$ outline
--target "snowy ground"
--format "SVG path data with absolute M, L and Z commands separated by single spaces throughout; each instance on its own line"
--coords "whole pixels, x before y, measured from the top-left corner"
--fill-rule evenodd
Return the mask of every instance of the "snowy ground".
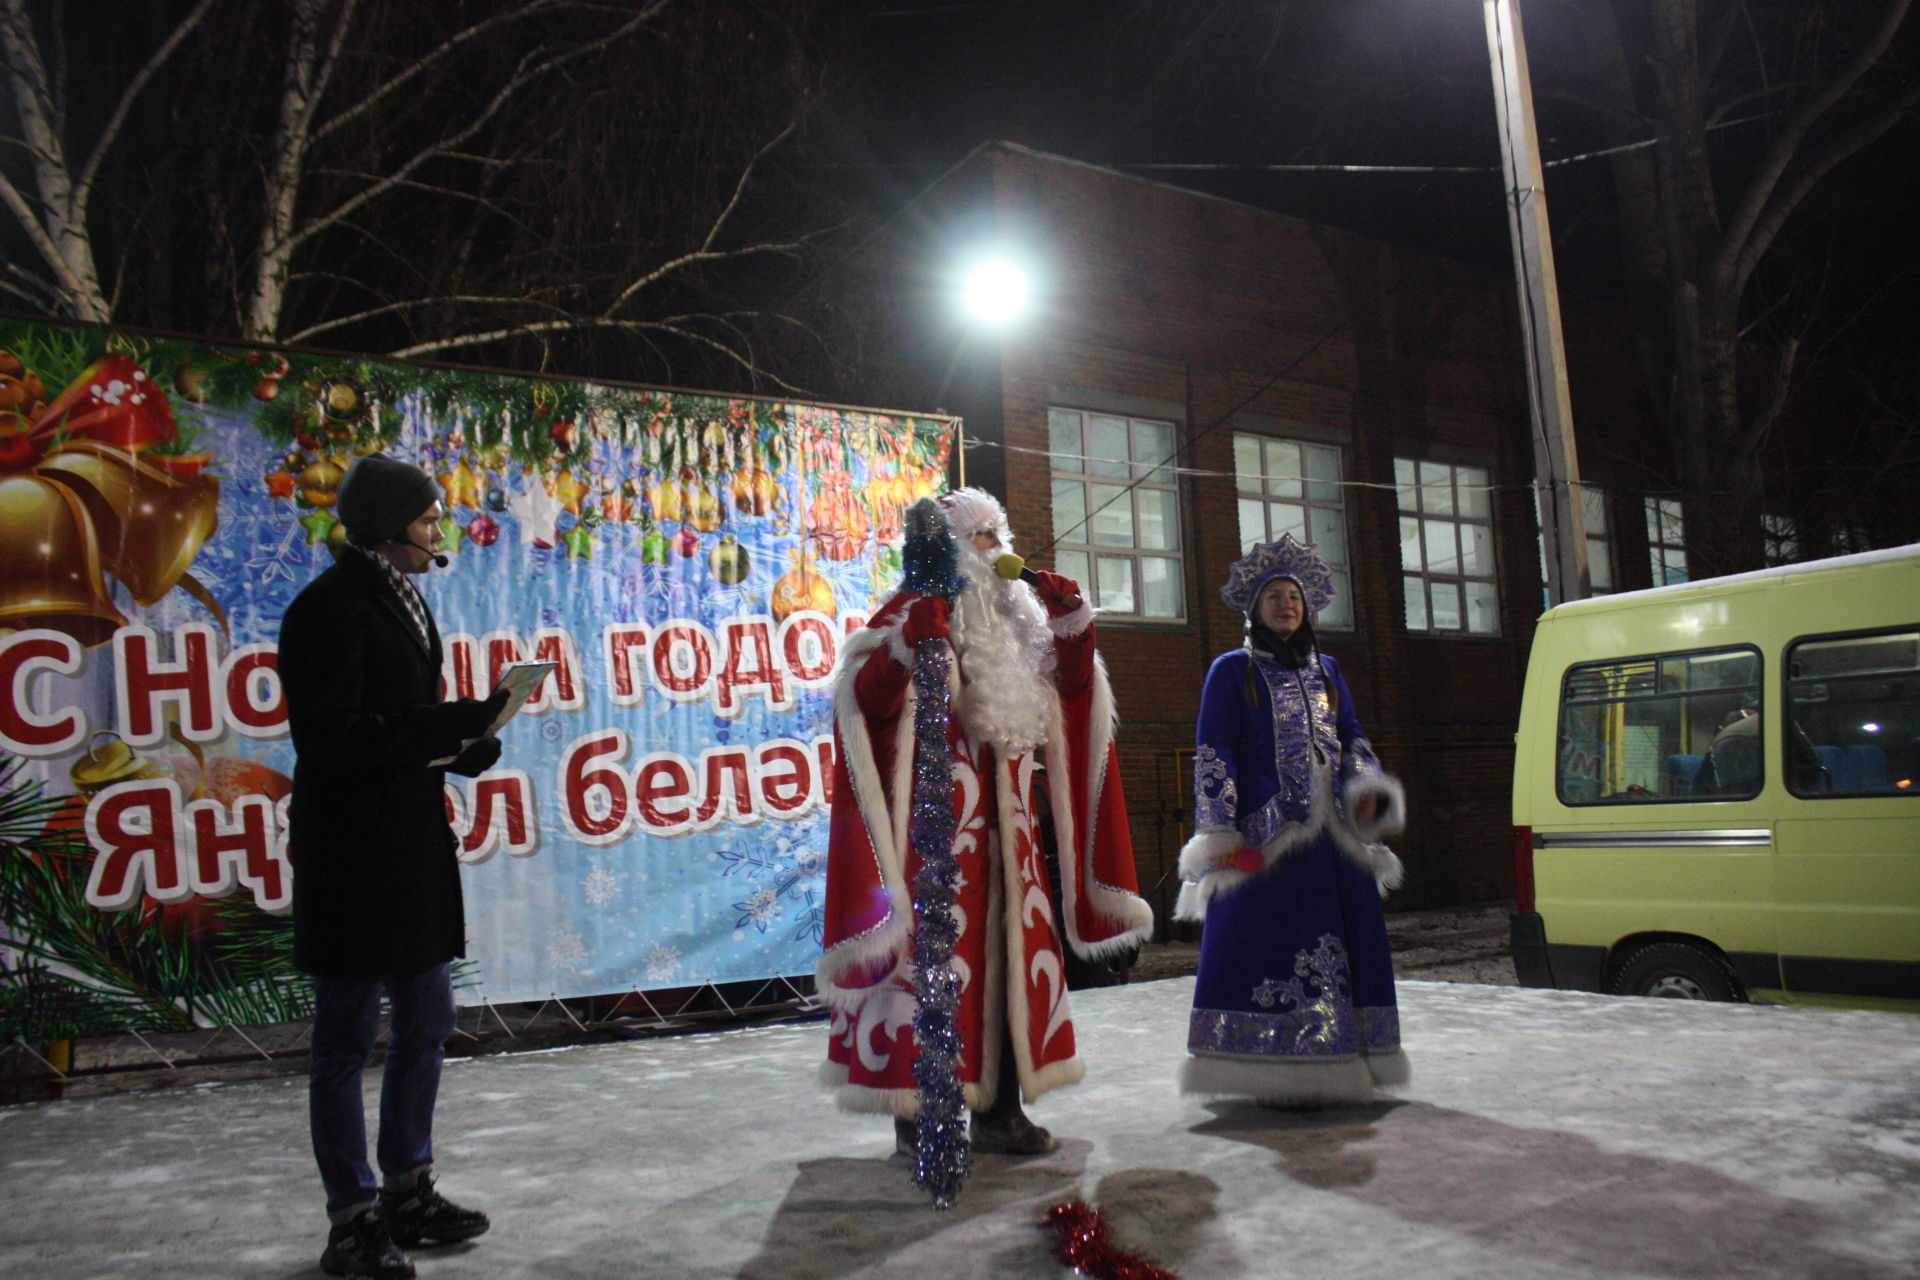
M 1906 1015 L 1657 1001 L 1416 980 L 1401 984 L 1403 1023 L 1415 1076 L 1396 1103 L 1307 1114 L 1193 1101 L 1173 1091 L 1192 980 L 1175 978 L 1074 993 L 1087 1081 L 1039 1100 L 1032 1112 L 1065 1140 L 1044 1159 L 980 1158 L 957 1208 L 936 1214 L 909 1185 L 884 1119 L 837 1114 L 813 1083 L 824 1031 L 815 1023 L 464 1059 L 451 1063 L 441 1109 L 440 1159 L 446 1190 L 493 1213 L 495 1231 L 470 1246 L 418 1255 L 422 1277 L 515 1280 L 740 1277 L 748 1280 L 1061 1277 L 1040 1224 L 1048 1205 L 1079 1195 L 1106 1210 L 1117 1239 L 1188 1279 L 1291 1277 L 1471 1280 L 1902 1278 L 1920 1277 L 1920 1025 Z M 319 1277 L 320 1195 L 305 1147 L 303 1082 L 282 1078 L 0 1108 L 0 1274 L 21 1277 Z

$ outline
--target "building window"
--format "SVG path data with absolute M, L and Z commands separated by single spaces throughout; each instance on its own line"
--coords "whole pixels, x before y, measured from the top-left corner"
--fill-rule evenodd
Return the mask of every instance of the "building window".
M 1234 448 L 1240 541 L 1243 552 L 1291 533 L 1300 542 L 1313 544 L 1331 568 L 1336 594 L 1331 604 L 1315 618 L 1316 625 L 1349 630 L 1353 625 L 1348 546 L 1344 506 L 1342 450 L 1338 447 L 1236 432 Z
M 1791 517 L 1763 513 L 1761 517 L 1763 531 L 1765 563 L 1770 567 L 1798 562 L 1801 558 L 1800 543 L 1795 522 Z
M 1686 556 L 1682 507 L 1679 499 L 1651 497 L 1646 498 L 1647 535 L 1653 583 L 1659 586 L 1689 581 Z
M 1049 444 L 1052 457 L 1052 507 L 1056 568 L 1082 585 L 1097 608 L 1110 615 L 1157 620 L 1182 620 L 1185 602 L 1176 475 L 1172 467 L 1176 436 L 1172 423 L 1059 408 L 1049 409 Z
M 1582 508 L 1591 595 L 1611 594 L 1615 589 L 1612 561 L 1612 545 L 1606 491 L 1596 486 L 1582 485 L 1579 490 Z M 1538 544 L 1544 600 L 1546 600 L 1545 584 L 1548 579 L 1545 555 L 1545 539 L 1542 533 Z M 1535 487 L 1533 493 L 1537 525 L 1544 529 L 1545 519 L 1541 509 L 1539 488 Z
M 1498 634 L 1498 608 L 1488 472 L 1484 468 L 1396 458 L 1395 473 L 1400 519 L 1401 562 L 1408 629 L 1445 633 Z

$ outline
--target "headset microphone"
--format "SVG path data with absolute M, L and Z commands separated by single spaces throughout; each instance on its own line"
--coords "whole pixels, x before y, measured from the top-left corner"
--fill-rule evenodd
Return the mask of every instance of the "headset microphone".
M 403 539 L 406 544 L 427 554 L 435 567 L 444 569 L 448 566 L 449 560 L 447 556 L 433 551 L 428 547 L 423 546 L 409 539 Z

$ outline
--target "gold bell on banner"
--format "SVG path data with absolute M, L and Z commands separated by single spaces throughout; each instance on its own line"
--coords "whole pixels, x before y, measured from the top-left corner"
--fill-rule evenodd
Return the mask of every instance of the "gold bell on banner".
M 126 620 L 108 596 L 92 520 L 80 501 L 60 486 L 38 476 L 15 474 L 0 478 L 0 546 L 8 551 L 0 560 L 0 628 L 18 630 L 40 627 L 57 628 L 89 647 L 106 641 Z
M 136 752 L 113 732 L 102 731 L 95 734 L 88 750 L 69 769 L 69 778 L 77 794 L 89 799 L 107 786 L 135 779 L 166 779 L 174 776 L 169 769 Z
M 219 481 L 208 475 L 177 476 L 138 456 L 82 440 L 41 464 L 40 472 L 66 483 L 89 510 L 112 572 L 126 585 L 136 602 L 144 606 L 154 604 L 181 580 L 202 546 L 218 525 Z

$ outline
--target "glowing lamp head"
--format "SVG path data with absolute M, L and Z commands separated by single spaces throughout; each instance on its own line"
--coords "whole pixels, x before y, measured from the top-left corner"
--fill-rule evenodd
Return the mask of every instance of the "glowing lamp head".
M 962 283 L 962 303 L 968 317 L 977 322 L 992 325 L 1009 325 L 1025 314 L 1031 304 L 1031 283 L 1027 272 L 1006 258 L 993 258 L 978 263 L 967 272 Z

